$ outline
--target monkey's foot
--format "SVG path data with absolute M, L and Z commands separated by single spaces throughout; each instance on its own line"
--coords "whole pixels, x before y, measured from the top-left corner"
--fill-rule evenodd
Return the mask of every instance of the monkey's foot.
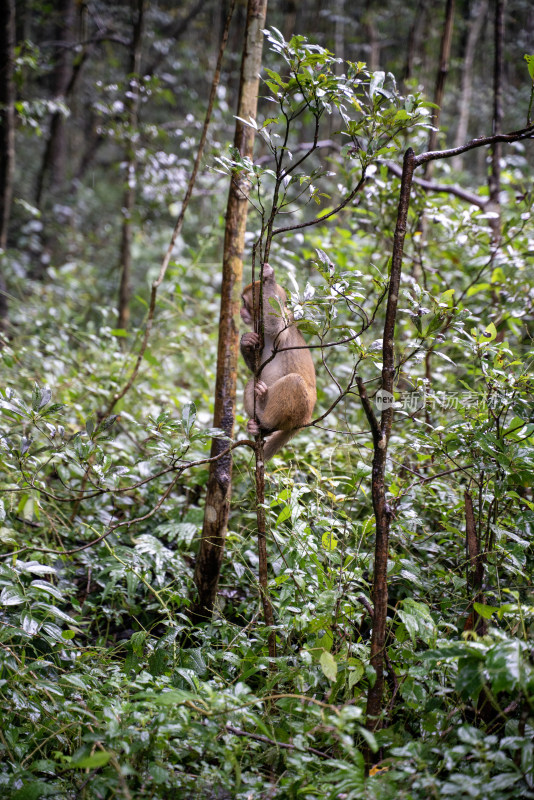
M 248 433 L 255 436 L 259 434 L 260 430 L 259 426 L 255 420 L 251 419 L 249 419 L 247 425 L 247 429 Z
M 268 392 L 268 388 L 264 381 L 257 381 L 255 385 L 254 392 L 258 398 L 264 398 Z

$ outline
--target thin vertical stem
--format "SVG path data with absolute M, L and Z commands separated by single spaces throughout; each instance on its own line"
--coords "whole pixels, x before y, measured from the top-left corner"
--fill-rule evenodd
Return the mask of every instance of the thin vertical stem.
M 388 443 L 391 431 L 393 414 L 393 394 L 395 369 L 394 358 L 394 339 L 404 244 L 414 167 L 414 152 L 410 147 L 405 153 L 393 249 L 391 270 L 383 338 L 382 398 L 383 406 L 379 426 L 376 421 L 361 381 L 358 383 L 363 406 L 373 432 L 374 450 L 372 468 L 372 498 L 376 527 L 373 585 L 373 600 L 374 610 L 370 660 L 376 675 L 375 683 L 369 690 L 367 700 L 367 726 L 374 731 L 380 726 L 384 685 L 384 664 L 388 597 L 387 568 L 389 549 L 389 536 L 391 512 L 386 500 L 385 473 Z

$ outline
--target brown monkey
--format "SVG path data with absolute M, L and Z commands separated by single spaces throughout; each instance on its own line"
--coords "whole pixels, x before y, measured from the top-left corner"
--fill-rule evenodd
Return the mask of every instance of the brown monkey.
M 268 435 L 264 448 L 265 461 L 269 460 L 295 433 L 298 428 L 310 422 L 316 399 L 316 384 L 315 371 L 311 355 L 302 335 L 293 322 L 292 314 L 286 307 L 287 294 L 276 282 L 273 269 L 267 262 L 263 267 L 263 298 L 264 344 L 259 361 L 260 366 L 275 353 L 274 357 L 263 368 L 256 381 L 252 378 L 245 387 L 244 404 L 250 418 L 247 425 L 248 432 L 254 436 L 261 431 Z M 242 293 L 241 319 L 250 327 L 259 316 L 260 281 L 256 281 L 253 289 L 253 284 L 249 284 Z M 260 345 L 260 336 L 254 332 L 247 332 L 241 338 L 241 351 L 248 368 L 256 372 L 256 353 Z M 275 307 L 268 301 L 275 298 Z M 256 395 L 256 407 L 254 410 L 254 395 Z

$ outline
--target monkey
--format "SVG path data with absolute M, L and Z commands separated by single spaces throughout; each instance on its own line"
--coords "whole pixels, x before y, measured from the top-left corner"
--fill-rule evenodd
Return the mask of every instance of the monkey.
M 249 434 L 256 435 L 261 432 L 267 435 L 264 447 L 264 458 L 266 462 L 288 442 L 298 429 L 311 421 L 316 399 L 316 380 L 313 360 L 302 335 L 295 325 L 292 314 L 286 307 L 287 295 L 283 288 L 276 283 L 273 268 L 266 262 L 263 267 L 263 303 L 264 343 L 259 362 L 260 366 L 268 360 L 256 379 L 252 378 L 246 385 L 244 396 L 245 409 L 249 417 L 247 428 Z M 259 318 L 260 280 L 247 286 L 242 293 L 241 318 L 246 325 L 252 326 L 255 318 Z M 256 373 L 256 354 L 260 346 L 260 335 L 253 331 L 242 334 L 240 348 L 246 364 L 252 372 Z M 269 302 L 272 297 L 275 301 L 275 307 Z

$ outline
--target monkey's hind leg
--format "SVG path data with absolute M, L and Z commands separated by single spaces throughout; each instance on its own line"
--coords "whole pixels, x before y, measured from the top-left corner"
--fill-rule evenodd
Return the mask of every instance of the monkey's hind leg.
M 278 380 L 268 388 L 263 407 L 259 403 L 258 416 L 261 427 L 266 430 L 277 431 L 277 430 L 290 431 L 310 422 L 313 404 L 310 398 L 310 393 L 303 378 L 298 373 L 291 373 Z

